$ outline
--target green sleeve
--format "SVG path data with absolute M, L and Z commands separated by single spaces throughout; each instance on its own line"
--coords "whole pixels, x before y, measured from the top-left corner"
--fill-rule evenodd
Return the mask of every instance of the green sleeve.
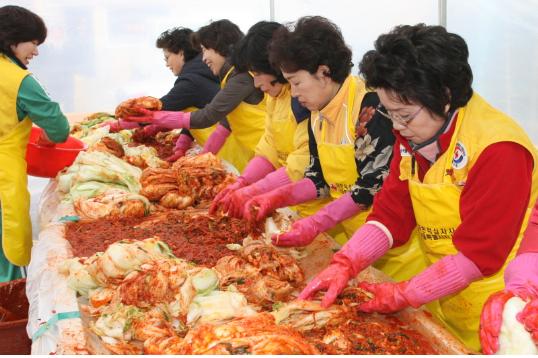
M 66 118 L 62 112 L 58 103 L 51 100 L 43 88 L 33 76 L 27 75 L 23 80 L 19 89 L 17 100 L 17 114 L 20 121 L 27 116 L 31 119 L 30 120 L 45 131 L 50 140 L 57 143 L 65 141 L 69 134 L 69 124 Z

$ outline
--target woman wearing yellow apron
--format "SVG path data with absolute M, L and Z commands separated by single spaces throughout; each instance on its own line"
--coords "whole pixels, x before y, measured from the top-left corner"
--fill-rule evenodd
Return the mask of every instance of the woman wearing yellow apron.
M 196 129 L 192 134 L 204 147 L 204 152 L 211 152 L 235 166 L 241 172 L 254 154 L 255 147 L 264 131 L 265 109 L 265 100 L 263 92 L 256 88 L 251 74 L 247 71 L 243 72 L 235 69 L 234 63 L 240 64 L 240 59 L 233 58 L 229 61 L 234 45 L 244 36 L 239 28 L 228 20 L 219 20 L 201 28 L 193 35 L 194 45 L 201 47 L 203 60 L 214 75 L 218 76 L 221 80 L 221 89 L 206 107 L 192 112 L 162 111 L 144 111 L 144 116 L 125 118 L 123 120 L 139 122 L 149 122 L 159 127 L 171 129 L 175 128 Z
M 327 289 L 323 304 L 330 304 L 351 278 L 379 257 L 391 247 L 405 244 L 416 225 L 425 254 L 423 258 L 429 267 L 413 276 L 410 280 L 394 283 L 370 284 L 361 282 L 360 287 L 373 293 L 373 299 L 358 306 L 361 311 L 388 313 L 397 311 L 409 306 L 416 307 L 427 304 L 431 312 L 471 349 L 479 350 L 478 329 L 480 312 L 487 296 L 503 287 L 503 272 L 507 261 L 513 257 L 527 223 L 531 205 L 537 198 L 538 169 L 536 165 L 538 157 L 530 140 L 521 128 L 509 117 L 492 107 L 471 89 L 472 72 L 468 63 L 468 51 L 464 39 L 438 26 L 397 26 L 393 31 L 378 38 L 374 50 L 367 52 L 360 63 L 360 70 L 369 88 L 375 88 L 382 104 L 377 111 L 391 119 L 397 136 L 391 170 L 365 224 L 334 258 L 332 264 L 313 280 L 299 297 L 310 298 L 318 290 Z
M 265 132 L 256 147 L 255 156 L 249 163 L 237 181 L 220 192 L 214 200 L 210 211 L 214 211 L 220 208 L 234 217 L 242 217 L 244 204 L 252 197 L 303 178 L 304 171 L 309 161 L 308 138 L 308 119 L 310 112 L 291 97 L 290 86 L 283 77 L 281 72 L 270 65 L 268 55 L 268 46 L 274 32 L 284 26 L 275 22 L 261 21 L 250 28 L 246 36 L 240 41 L 235 50 L 237 56 L 243 59 L 245 70 L 251 71 L 254 76 L 254 85 L 268 95 L 266 109 Z M 299 212 L 304 208 L 298 207 Z
M 247 202 L 243 209 L 244 215 L 252 219 L 252 212 L 256 211 L 256 220 L 261 220 L 276 208 L 311 202 L 309 209 L 300 213 L 306 217 L 294 223 L 289 232 L 273 237 L 273 243 L 282 246 L 306 246 L 320 233 L 327 231 L 342 245 L 364 222 L 376 192 L 380 189 L 388 170 L 394 139 L 390 121 L 374 112 L 378 102 L 377 95 L 373 93 L 366 94 L 363 82 L 350 74 L 351 53 L 337 27 L 326 19 L 318 17 L 300 19 L 293 32 L 283 28 L 278 30 L 271 45 L 272 62 L 278 63 L 291 87 L 291 94 L 312 112 L 309 122 L 309 139 L 310 163 L 305 172 L 303 179 L 270 191 L 264 191 Z M 411 264 L 422 255 L 417 246 L 407 259 L 402 261 Z M 388 254 L 402 256 L 410 245 Z M 316 54 L 307 57 L 303 53 Z
M 0 44 L 0 115 L 0 192 L 1 218 L 0 225 L 2 250 L 0 250 L 0 283 L 20 278 L 24 275 L 22 267 L 29 264 L 32 244 L 32 230 L 29 212 L 30 198 L 27 186 L 26 161 L 25 162 L 26 149 L 33 121 L 47 132 L 37 143 L 48 146 L 65 141 L 69 133 L 69 126 L 57 103 L 52 102 L 41 86 L 32 76 L 26 67 L 31 59 L 39 54 L 37 47 L 44 42 L 47 32 L 44 22 L 39 16 L 26 9 L 16 6 L 0 6 L 0 36 L 3 40 Z

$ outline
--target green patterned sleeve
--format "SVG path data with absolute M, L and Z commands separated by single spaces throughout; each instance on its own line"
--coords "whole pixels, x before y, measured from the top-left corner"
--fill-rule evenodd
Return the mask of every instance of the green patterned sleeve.
M 51 100 L 37 80 L 32 76 L 28 74 L 23 80 L 19 89 L 17 100 L 17 113 L 19 121 L 28 116 L 32 122 L 43 129 L 52 141 L 57 143 L 64 142 L 67 138 L 69 134 L 69 124 L 66 117 L 62 112 L 58 103 Z

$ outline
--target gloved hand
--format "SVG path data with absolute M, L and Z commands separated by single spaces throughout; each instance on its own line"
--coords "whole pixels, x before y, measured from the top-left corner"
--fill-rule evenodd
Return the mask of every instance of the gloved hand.
M 271 238 L 272 244 L 276 246 L 289 247 L 307 246 L 309 244 L 313 241 L 315 237 L 321 233 L 316 222 L 313 220 L 313 216 L 307 217 L 296 221 L 292 224 L 290 229 L 286 232 L 278 234 L 273 234 Z
M 45 131 L 43 130 L 42 130 L 36 142 L 36 143 L 38 146 L 47 147 L 55 147 L 56 145 L 56 143 L 52 142 L 48 137 Z
M 321 305 L 326 308 L 331 305 L 346 286 L 348 281 L 369 265 L 374 262 L 386 252 L 390 247 L 390 239 L 385 232 L 375 225 L 366 223 L 360 228 L 355 233 L 351 239 L 333 257 L 331 261 L 331 265 L 315 277 L 302 292 L 299 296 L 300 299 L 311 299 L 319 290 L 328 290 L 322 301 Z
M 139 110 L 142 115 L 136 116 L 128 116 L 122 119 L 132 122 L 145 123 L 150 123 L 164 128 L 171 129 L 177 129 L 182 128 L 189 129 L 190 125 L 190 112 L 170 111 L 154 111 L 148 110 L 144 108 L 139 108 Z
M 213 200 L 211 205 L 209 209 L 209 213 L 212 214 L 216 213 L 219 208 L 223 206 L 225 202 L 229 200 L 229 196 L 236 191 L 248 185 L 248 184 L 244 177 L 240 175 L 234 183 L 229 185 L 218 193 Z
M 502 316 L 505 304 L 512 297 L 517 296 L 526 301 L 529 301 L 523 311 L 518 314 L 517 318 L 532 334 L 535 341 L 538 336 L 536 315 L 531 312 L 536 312 L 538 297 L 538 253 L 529 252 L 519 254 L 507 266 L 504 277 L 505 281 L 505 289 L 495 293 L 488 298 L 482 310 L 480 321 L 480 330 L 479 334 L 483 353 L 488 354 L 495 354 L 499 348 L 499 344 L 498 339 L 502 323 Z
M 133 122 L 129 122 L 122 119 L 118 119 L 120 120 L 110 121 L 106 121 L 100 124 L 99 127 L 102 127 L 109 126 L 109 132 L 112 133 L 119 132 L 120 130 L 127 129 L 133 129 L 138 128 L 141 126 L 137 123 Z
M 243 212 L 243 216 L 250 221 L 260 221 L 266 218 L 275 209 L 287 206 L 294 205 L 315 199 L 317 196 L 317 191 L 313 182 L 309 179 L 305 178 L 297 182 L 282 186 L 263 194 L 258 195 L 251 199 L 244 205 Z
M 388 282 L 376 284 L 362 282 L 357 286 L 364 290 L 373 293 L 374 297 L 370 300 L 358 306 L 357 309 L 364 312 L 393 313 L 410 306 L 417 308 L 424 304 L 457 292 L 465 288 L 472 282 L 482 276 L 481 272 L 473 262 L 460 253 L 459 254 L 446 256 L 432 265 L 422 272 L 409 280 L 397 283 Z
M 361 211 L 364 207 L 356 204 L 353 200 L 350 193 L 346 194 L 328 204 L 313 215 L 294 222 L 289 231 L 284 233 L 273 235 L 272 240 L 273 244 L 279 246 L 305 246 L 312 242 L 317 235 L 330 229 L 340 222 L 349 218 Z
M 327 291 L 321 302 L 321 307 L 328 308 L 336 299 L 336 298 L 343 290 L 347 285 L 348 281 L 354 277 L 353 272 L 349 264 L 344 260 L 340 261 L 338 256 L 335 255 L 331 264 L 313 279 L 309 283 L 301 293 L 298 298 L 304 300 L 308 300 L 314 297 L 316 292 L 322 290 L 327 290 Z
M 178 159 L 184 156 L 189 148 L 191 147 L 193 140 L 189 135 L 184 134 L 180 134 L 176 141 L 173 154 L 165 159 L 166 161 L 170 162 L 174 162 Z
M 214 214 L 224 203 L 229 200 L 228 196 L 237 190 L 242 188 L 263 178 L 268 174 L 275 170 L 274 166 L 265 157 L 259 156 L 255 156 L 248 164 L 241 176 L 237 178 L 236 182 L 228 186 L 216 195 L 209 209 L 210 214 Z
M 226 141 L 226 140 L 231 133 L 229 129 L 219 123 L 204 145 L 202 153 L 212 153 L 216 155 L 220 150 Z
M 245 217 L 244 207 L 245 209 L 245 203 L 256 196 L 291 183 L 291 181 L 286 171 L 285 167 L 282 167 L 277 170 L 269 174 L 262 179 L 248 186 L 237 190 L 228 196 L 227 200 L 222 202 L 223 211 L 228 213 L 233 216 L 239 218 Z

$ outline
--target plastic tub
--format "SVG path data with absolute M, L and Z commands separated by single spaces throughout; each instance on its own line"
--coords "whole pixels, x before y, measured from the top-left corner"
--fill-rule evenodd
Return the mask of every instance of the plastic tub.
M 0 283 L 0 306 L 4 314 L 0 315 L 0 355 L 30 354 L 31 350 L 31 341 L 28 337 L 26 330 L 29 305 L 25 291 L 26 278 L 4 283 Z
M 32 127 L 30 138 L 27 148 L 26 158 L 27 164 L 27 173 L 33 176 L 51 178 L 56 177 L 57 173 L 74 162 L 79 152 L 86 149 L 86 145 L 81 141 L 71 136 L 69 136 L 66 142 L 57 144 L 55 147 L 45 147 L 37 145 L 36 142 L 43 129 L 36 127 Z

